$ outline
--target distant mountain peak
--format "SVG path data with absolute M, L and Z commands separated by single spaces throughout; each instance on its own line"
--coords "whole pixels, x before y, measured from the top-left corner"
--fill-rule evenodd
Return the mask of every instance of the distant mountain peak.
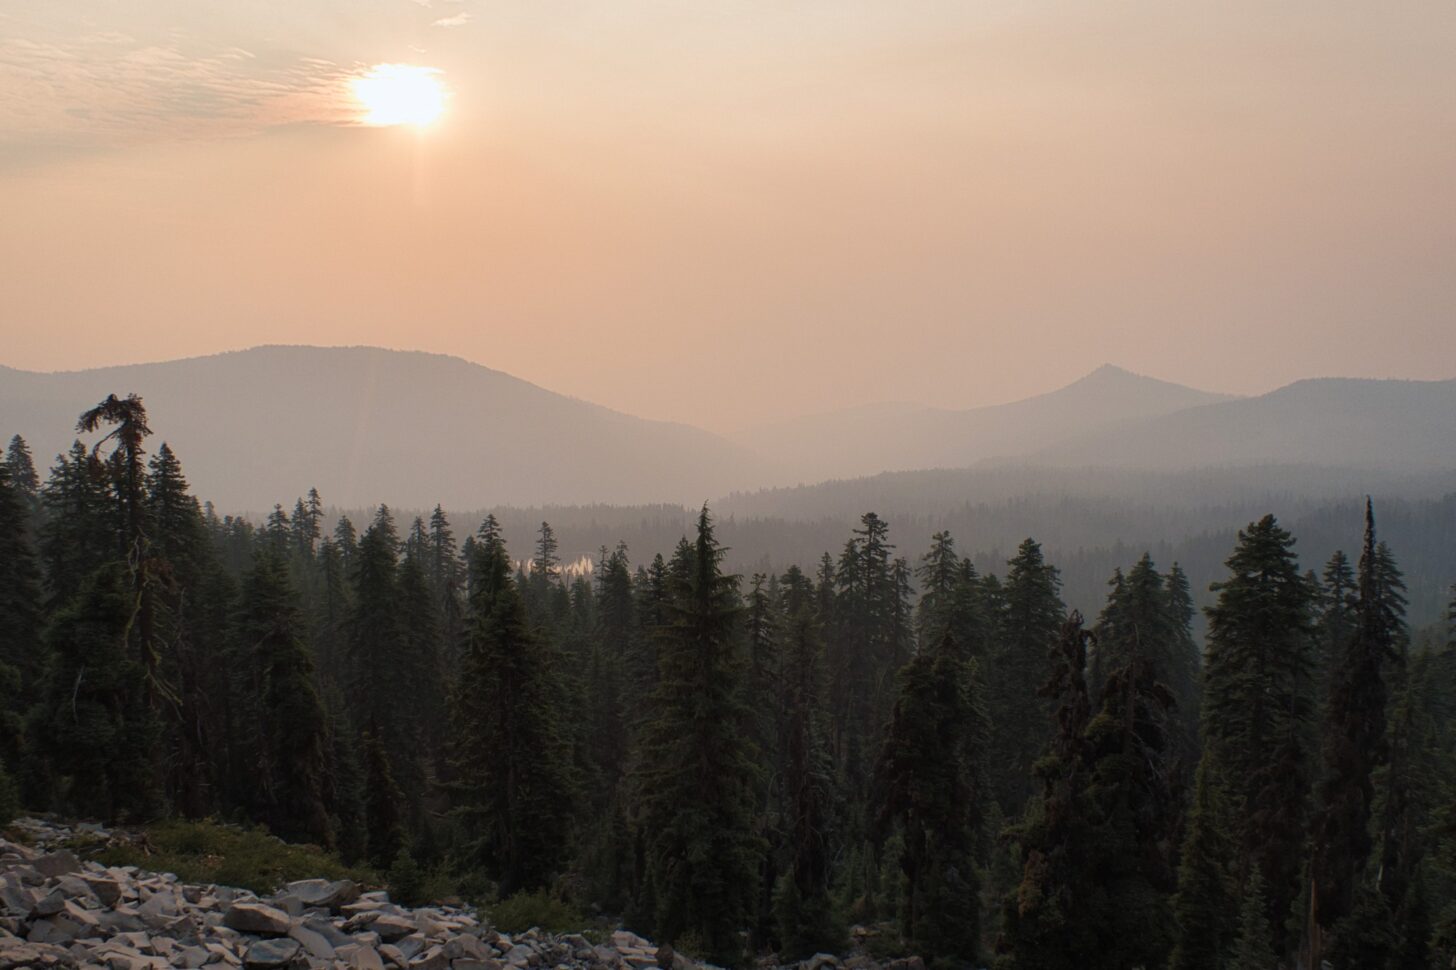
M 1081 378 L 1063 387 L 1061 391 L 1076 389 L 1104 391 L 1110 389 L 1155 389 L 1184 394 L 1192 398 L 1204 398 L 1202 402 L 1189 401 L 1189 403 L 1211 403 L 1215 400 L 1231 400 L 1235 395 L 1206 391 L 1189 386 L 1139 373 L 1109 362 L 1099 366 Z

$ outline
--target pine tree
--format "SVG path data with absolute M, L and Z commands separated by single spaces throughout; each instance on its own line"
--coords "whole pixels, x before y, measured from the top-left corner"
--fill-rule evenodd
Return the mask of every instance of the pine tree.
M 681 544 L 670 570 L 670 625 L 661 640 L 660 680 L 653 696 L 653 717 L 646 727 L 637 783 L 651 876 L 655 889 L 657 934 L 670 943 L 691 932 L 701 944 L 704 958 L 723 965 L 739 965 L 746 957 L 740 936 L 753 914 L 760 847 L 752 832 L 756 772 L 742 696 L 745 682 L 738 627 L 741 610 L 735 576 L 722 574 L 723 550 L 717 541 L 706 505 L 699 516 L 695 544 Z
M 1231 947 L 1228 959 L 1224 965 L 1229 970 L 1273 970 L 1279 962 L 1272 947 L 1273 936 L 1267 914 L 1269 907 L 1262 875 L 1257 867 L 1250 871 L 1239 909 L 1239 929 Z
M 426 568 L 429 546 L 422 521 L 416 518 L 400 564 L 397 583 L 400 633 L 404 672 L 409 679 L 396 687 L 417 701 L 420 714 L 414 720 L 413 729 L 418 732 L 427 750 L 442 751 L 447 728 L 446 720 L 445 655 L 436 598 L 431 589 Z
M 330 848 L 335 843 L 322 783 L 329 754 L 326 715 L 314 684 L 314 665 L 302 637 L 303 624 L 285 561 L 277 550 L 263 545 L 243 583 L 238 635 L 256 672 L 253 681 L 261 690 L 256 705 L 261 714 L 260 775 L 255 780 L 261 789 L 264 816 L 273 833 L 286 840 L 311 842 Z
M 27 533 L 24 491 L 14 481 L 11 463 L 0 463 L 0 818 L 8 822 L 18 808 L 19 794 L 16 778 L 35 767 L 21 763 L 25 756 L 23 712 L 38 692 L 43 669 L 40 575 Z
M 900 671 L 897 700 L 876 771 L 879 807 L 877 827 L 882 839 L 893 822 L 904 836 L 901 864 L 905 886 L 902 904 L 902 934 L 923 956 L 965 964 L 975 962 L 980 950 L 978 846 L 984 793 L 979 763 L 984 753 L 987 728 L 975 697 L 974 664 L 959 659 L 959 651 L 946 635 L 934 649 L 921 651 Z
M 150 582 L 148 600 L 152 627 L 157 643 L 158 679 L 166 688 L 169 701 L 161 706 L 166 754 L 165 790 L 172 807 L 188 817 L 202 817 L 216 808 L 216 791 L 224 759 L 218 756 L 224 742 L 214 710 L 226 689 L 226 678 L 218 663 L 220 655 L 208 648 L 225 640 L 232 587 L 219 568 L 200 507 L 191 493 L 179 460 L 165 441 L 149 462 L 145 486 Z
M 382 504 L 358 543 L 352 575 L 353 605 L 348 621 L 349 678 L 351 699 L 358 724 L 372 724 L 385 744 L 414 741 L 406 736 L 398 689 L 409 680 L 399 607 L 398 568 L 399 541 L 390 509 Z
M 80 441 L 76 441 L 68 453 L 58 456 L 42 491 L 43 520 L 40 548 L 49 595 L 48 606 L 54 610 L 72 599 L 96 570 L 117 558 L 117 526 L 114 506 L 110 496 L 110 485 L 104 466 Z
M 9 668 L 15 677 L 14 692 L 15 699 L 31 696 L 42 672 L 43 655 L 39 648 L 43 624 L 40 570 L 27 533 L 23 491 L 15 482 L 9 465 L 0 463 L 0 668 Z M 18 753 L 0 739 L 0 758 L 16 758 Z M 7 703 L 4 710 L 16 710 Z
M 628 695 L 628 669 L 635 646 L 636 614 L 632 577 L 625 545 L 620 545 L 609 554 L 604 547 L 596 573 L 596 628 L 592 642 L 590 668 L 593 758 L 605 790 L 609 793 L 615 789 L 625 767 L 628 754 L 628 717 L 625 707 L 639 699 Z
M 17 433 L 9 442 L 4 463 L 8 470 L 11 483 L 27 501 L 36 499 L 40 483 L 31 451 L 25 439 Z
M 431 515 L 429 526 L 429 574 L 431 587 L 435 596 L 446 660 L 452 663 L 458 659 L 465 629 L 464 609 L 462 599 L 464 580 L 462 562 L 448 518 L 440 505 L 436 505 Z
M 1192 607 L 1186 600 L 1186 578 L 1181 590 L 1174 590 L 1157 571 L 1149 554 L 1145 553 L 1126 575 L 1116 572 L 1109 597 L 1096 629 L 1097 643 L 1093 668 L 1102 673 L 1092 678 L 1094 695 L 1101 689 L 1101 678 L 1139 655 L 1152 665 L 1153 676 L 1171 690 L 1175 713 L 1170 723 L 1173 756 L 1191 765 L 1197 745 L 1180 712 L 1196 706 L 1198 686 L 1198 655 L 1187 629 L 1188 620 L 1183 611 Z
M 510 560 L 494 517 L 487 518 L 475 540 L 473 552 L 469 634 L 452 703 L 457 812 L 477 836 L 471 847 L 472 860 L 499 882 L 501 895 L 543 887 L 558 870 L 568 843 L 572 793 L 570 749 L 558 726 L 559 691 L 550 654 L 527 627 L 523 600 L 511 573 Z
M 1330 691 L 1330 677 L 1340 663 L 1357 627 L 1358 590 L 1354 571 L 1345 553 L 1337 550 L 1325 566 L 1322 577 L 1319 602 L 1320 612 L 1317 629 L 1319 648 L 1316 678 L 1316 697 L 1322 706 L 1328 702 Z
M 1170 685 L 1174 690 L 1177 720 L 1180 725 L 1180 738 L 1184 749 L 1195 761 L 1199 750 L 1199 727 L 1200 719 L 1202 650 L 1193 635 L 1192 626 L 1196 612 L 1188 578 L 1178 563 L 1174 562 L 1166 579 L 1167 608 L 1172 627 L 1172 654 L 1174 670 L 1181 671 L 1188 680 L 1181 679 Z
M 1085 678 L 1087 637 L 1076 613 L 1065 622 L 1058 646 L 1060 662 L 1044 693 L 1058 699 L 1055 740 L 1035 768 L 1044 789 L 1012 836 L 1021 846 L 1025 862 L 1021 886 L 1008 902 L 1000 948 L 1013 967 L 1066 967 L 1117 968 L 1164 965 L 1171 944 L 1168 896 L 1172 888 L 1170 839 L 1175 815 L 1169 780 L 1167 723 L 1172 696 L 1153 676 L 1153 663 L 1139 654 L 1108 675 L 1100 713 L 1089 718 L 1090 699 Z
M 1319 807 L 1314 826 L 1311 866 L 1316 918 L 1326 931 L 1351 914 L 1356 893 L 1365 881 L 1365 872 L 1372 848 L 1370 832 L 1374 796 L 1373 775 L 1387 758 L 1386 683 L 1391 666 L 1400 663 L 1404 606 L 1400 573 L 1387 561 L 1383 566 L 1376 542 L 1372 503 L 1367 498 L 1363 551 L 1360 559 L 1355 628 L 1331 674 L 1324 740 L 1324 779 L 1319 788 Z
M 947 532 L 942 531 L 933 534 L 931 548 L 921 559 L 916 574 L 921 593 L 917 608 L 917 629 L 921 650 L 928 649 L 940 643 L 951 628 L 962 577 L 962 563 L 954 547 L 954 538 Z
M 1032 802 L 1020 824 L 1009 830 L 1006 837 L 1020 847 L 1024 862 L 1020 883 L 1005 902 L 1002 933 L 995 948 L 1011 968 L 1059 970 L 1081 967 L 1081 956 L 1094 951 L 1099 942 L 1097 931 L 1084 910 L 1092 893 L 1086 855 L 1094 839 L 1093 823 L 1086 804 L 1087 771 L 1086 731 L 1091 719 L 1091 703 L 1085 676 L 1089 632 L 1083 630 L 1081 615 L 1074 612 L 1064 621 L 1055 647 L 1053 674 L 1042 691 L 1054 699 L 1056 731 L 1046 753 L 1034 769 L 1043 789 L 1040 798 Z
M 1046 704 L 1038 694 L 1051 675 L 1047 652 L 1056 641 L 1064 612 L 1059 596 L 1060 580 L 1057 569 L 1045 562 L 1040 545 L 1028 538 L 1020 545 L 1016 557 L 1009 561 L 1005 585 L 989 584 L 986 592 L 993 599 L 987 614 L 998 619 L 997 647 L 988 668 L 988 713 L 992 731 L 990 774 L 994 794 L 1007 815 L 1018 815 L 1033 789 L 1029 771 L 1046 739 Z
M 80 816 L 110 820 L 139 821 L 154 818 L 161 809 L 161 794 L 156 775 L 159 728 L 147 699 L 146 671 L 129 645 L 127 633 L 136 605 L 129 571 L 124 564 L 114 563 L 93 572 L 70 603 L 56 615 L 47 632 L 47 647 L 52 659 L 44 688 L 42 704 L 30 722 L 32 750 L 46 759 L 52 772 L 53 797 L 49 800 L 56 808 Z
M 1312 754 L 1310 750 L 1311 684 L 1314 645 L 1312 622 L 1313 591 L 1299 570 L 1292 536 L 1269 515 L 1240 531 L 1234 554 L 1226 561 L 1230 578 L 1212 586 L 1219 599 L 1207 612 L 1209 623 L 1202 708 L 1204 752 L 1212 752 L 1227 774 L 1238 821 L 1235 837 L 1239 853 L 1237 870 L 1245 883 L 1251 867 L 1258 866 L 1268 894 L 1269 918 L 1281 953 L 1293 950 L 1285 930 L 1297 894 L 1303 855 Z
M 1206 755 L 1199 761 L 1181 856 L 1177 893 L 1172 903 L 1176 922 L 1176 938 L 1170 962 L 1170 970 L 1222 970 L 1225 956 L 1235 934 L 1235 875 L 1231 866 L 1237 854 L 1230 833 L 1232 822 L 1226 789 L 1212 755 Z
M 829 893 L 833 768 L 827 750 L 823 720 L 822 643 L 812 585 L 797 567 L 791 567 L 782 580 L 785 621 L 780 734 L 778 742 L 782 762 L 785 840 L 788 859 L 775 891 L 775 911 L 782 959 L 806 958 L 817 952 L 839 950 L 843 932 L 835 923 Z
M 387 750 L 381 736 L 371 727 L 362 735 L 362 742 L 365 777 L 364 803 L 368 858 L 371 864 L 380 869 L 387 869 L 406 846 L 404 819 L 404 796 L 395 780 Z
M 833 568 L 830 607 L 824 612 L 831 719 L 831 747 L 850 811 L 847 835 L 852 839 L 863 838 L 868 824 L 859 793 L 867 788 L 879 739 L 879 728 L 887 720 L 894 699 L 893 678 L 898 660 L 909 654 L 913 641 L 912 611 L 908 602 L 909 566 L 891 557 L 895 546 L 888 541 L 888 524 L 873 512 L 864 514 Z

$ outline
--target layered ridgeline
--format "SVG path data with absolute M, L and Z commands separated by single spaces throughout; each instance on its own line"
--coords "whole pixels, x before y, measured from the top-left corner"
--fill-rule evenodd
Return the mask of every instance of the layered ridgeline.
M 760 484 L 753 454 L 715 435 L 680 424 L 644 420 L 544 389 L 506 374 L 448 356 L 376 349 L 272 346 L 187 360 L 51 374 L 0 369 L 0 426 L 25 436 L 45 461 L 72 442 L 76 400 L 98 400 L 110 393 L 137 393 L 208 499 L 227 511 L 265 511 L 281 496 L 314 486 L 345 506 L 389 501 L 414 506 L 475 507 L 485 503 L 699 501 L 726 488 Z
M 603 545 L 590 572 L 565 570 L 554 529 L 543 523 L 522 560 L 493 516 L 459 539 L 444 509 L 406 523 L 386 507 L 328 523 L 316 492 L 255 522 L 205 510 L 139 399 L 109 397 L 79 415 L 81 442 L 42 478 L 19 438 L 0 465 L 0 816 L 24 809 L 112 823 L 221 817 L 246 821 L 374 874 L 400 896 L 461 897 L 499 907 L 565 906 L 717 964 L 788 963 L 862 943 L 877 958 L 1016 970 L 1304 966 L 1431 967 L 1456 959 L 1456 838 L 1450 794 L 1456 787 L 1456 647 L 1446 623 L 1410 626 L 1401 546 L 1389 544 L 1369 501 L 1340 520 L 1345 552 L 1311 558 L 1273 514 L 1247 520 L 1225 544 L 1199 642 L 1192 582 L 1180 564 L 1129 548 L 1086 615 L 1068 607 L 1062 571 L 1033 538 L 980 567 L 945 530 L 900 549 L 882 517 L 868 511 L 816 557 L 743 576 L 729 568 L 718 521 L 705 506 L 665 550 Z M 4 880 L 0 950 L 91 931 L 89 889 L 73 883 L 37 898 L 26 875 Z M 377 931 L 339 924 L 341 948 L 424 933 L 407 966 L 449 940 L 388 909 Z M 226 950 L 294 960 L 305 943 L 229 939 Z M 217 926 L 162 882 L 135 886 Z M 281 939 L 292 919 L 265 915 Z
M 645 420 L 574 399 L 456 357 L 368 348 L 264 347 L 172 362 L 49 374 L 0 368 L 0 426 L 25 436 L 45 461 L 71 444 L 75 403 L 118 392 L 139 394 L 204 493 L 224 511 L 260 511 L 313 485 L 344 508 L 385 502 L 425 509 L 437 502 L 460 509 L 551 504 L 697 504 L 730 492 L 912 470 L 1002 466 L 1123 469 L 1163 473 L 1201 469 L 1297 464 L 1332 469 L 1410 473 L 1456 467 L 1456 382 L 1308 380 L 1255 398 L 1232 399 L 1104 366 L 1060 390 L 1009 404 L 956 411 L 909 405 L 875 405 L 754 428 L 724 437 L 680 424 Z

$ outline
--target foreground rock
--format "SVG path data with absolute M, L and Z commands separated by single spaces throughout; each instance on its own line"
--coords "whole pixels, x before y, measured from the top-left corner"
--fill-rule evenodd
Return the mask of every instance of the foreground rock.
M 311 879 L 290 883 L 266 899 L 241 889 L 180 883 L 175 875 L 85 861 L 60 846 L 77 837 L 101 846 L 121 837 L 94 825 L 70 827 L 26 818 L 14 824 L 29 845 L 0 840 L 0 968 L 84 968 L 88 970 L 161 970 L 172 967 L 230 970 L 704 970 L 681 955 L 621 929 L 596 945 L 581 935 L 552 935 L 534 929 L 513 936 L 495 932 L 469 907 L 433 906 L 410 909 L 392 903 L 385 892 L 363 892 L 354 882 Z M 881 970 L 864 955 L 844 961 L 822 953 L 796 970 Z M 888 965 L 884 970 L 925 970 L 918 960 Z
M 173 967 L 231 970 L 645 970 L 658 967 L 658 950 L 645 940 L 621 931 L 599 946 L 578 935 L 555 936 L 534 930 L 510 936 L 493 931 L 468 907 L 435 906 L 410 909 L 393 904 L 384 892 L 363 892 L 353 882 L 313 879 L 290 883 L 269 898 L 220 886 L 183 884 L 173 875 L 83 861 L 60 845 L 78 836 L 102 846 L 115 837 L 100 826 L 69 828 L 34 819 L 23 819 L 15 825 L 32 846 L 0 840 L 0 970 L 25 967 L 109 970 L 157 970 Z M 688 963 L 664 947 L 669 969 L 690 970 Z

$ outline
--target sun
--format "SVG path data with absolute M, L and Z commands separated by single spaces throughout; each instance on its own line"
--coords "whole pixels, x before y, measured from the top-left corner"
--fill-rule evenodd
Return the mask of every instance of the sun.
M 442 72 L 434 68 L 404 64 L 379 64 L 372 67 L 367 73 L 351 80 L 352 93 L 363 108 L 362 123 L 373 126 L 415 125 L 424 126 L 438 119 L 443 112 L 447 95 L 440 78 Z

